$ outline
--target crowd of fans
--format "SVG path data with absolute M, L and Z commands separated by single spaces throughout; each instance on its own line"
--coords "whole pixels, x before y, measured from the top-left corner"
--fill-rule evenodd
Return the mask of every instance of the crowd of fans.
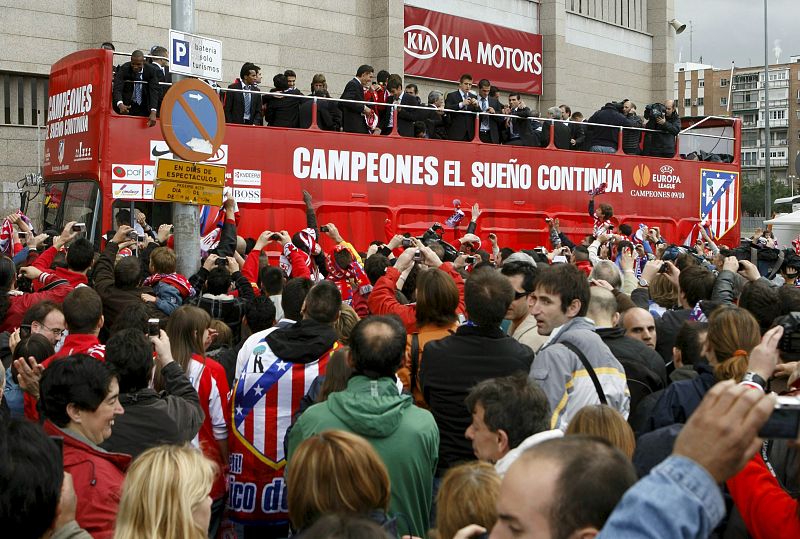
M 500 91 L 487 79 L 481 79 L 474 85 L 472 75 L 464 74 L 459 79 L 458 89 L 449 93 L 436 90 L 430 92 L 424 102 L 416 83 L 403 84 L 402 76 L 383 70 L 376 72 L 371 65 L 361 65 L 344 89 L 339 100 L 331 100 L 325 75 L 320 73 L 313 76 L 308 95 L 323 99 L 317 100 L 317 126 L 324 130 L 389 136 L 394 131 L 404 137 L 457 140 L 474 140 L 478 115 L 478 137 L 483 143 L 546 147 L 552 143 L 555 148 L 610 153 L 616 153 L 619 141 L 619 126 L 630 128 L 624 130 L 623 151 L 627 154 L 640 154 L 663 157 L 674 157 L 676 150 L 675 140 L 682 127 L 673 100 L 646 106 L 643 120 L 637 113 L 636 105 L 628 99 L 608 103 L 590 117 L 588 125 L 583 125 L 584 115 L 563 104 L 541 112 L 526 106 L 521 93 L 510 93 L 507 104 L 499 101 Z M 296 97 L 305 95 L 297 86 L 297 75 L 291 68 L 274 75 L 271 89 L 262 91 L 262 69 L 250 61 L 241 66 L 239 77 L 225 89 L 219 88 L 227 123 L 308 129 L 312 124 L 313 100 Z M 166 49 L 156 46 L 151 49 L 147 63 L 141 50 L 133 51 L 130 61 L 116 67 L 113 89 L 113 104 L 118 113 L 149 117 L 148 125 L 154 125 L 162 99 L 171 82 Z
M 475 203 L 465 233 L 448 242 L 446 228 L 436 222 L 420 237 L 389 234 L 366 245 L 352 246 L 333 223 L 318 225 L 313 198 L 304 192 L 308 225 L 300 231 L 265 231 L 257 238 L 238 237 L 236 203 L 227 200 L 201 268 L 192 276 L 178 274 L 169 223 L 152 228 L 143 214 L 121 209 L 102 252 L 96 255 L 79 225 L 69 222 L 58 236 L 37 235 L 19 213 L 5 218 L 14 231 L 0 259 L 0 389 L 0 525 L 10 538 L 263 537 L 481 537 L 702 537 L 715 536 L 792 537 L 798 535 L 796 420 L 772 429 L 773 391 L 790 394 L 799 388 L 797 362 L 800 256 L 776 249 L 769 232 L 761 232 L 740 246 L 717 245 L 704 227 L 696 245 L 676 246 L 657 229 L 616 222 L 610 205 L 593 203 L 603 189 L 591 193 L 585 238 L 570 238 L 550 219 L 550 247 L 513 250 L 493 233 L 480 238 L 480 206 Z M 262 252 L 269 246 L 280 248 L 280 264 L 269 266 Z

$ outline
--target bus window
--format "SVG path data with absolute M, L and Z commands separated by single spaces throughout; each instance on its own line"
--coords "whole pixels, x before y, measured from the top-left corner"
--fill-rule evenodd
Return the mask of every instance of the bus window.
M 99 191 L 97 184 L 88 180 L 86 181 L 54 182 L 46 184 L 45 193 L 45 201 L 44 224 L 45 229 L 60 232 L 65 224 L 71 221 L 85 223 L 87 230 L 87 238 L 94 243 L 97 237 L 97 228 L 100 224 Z

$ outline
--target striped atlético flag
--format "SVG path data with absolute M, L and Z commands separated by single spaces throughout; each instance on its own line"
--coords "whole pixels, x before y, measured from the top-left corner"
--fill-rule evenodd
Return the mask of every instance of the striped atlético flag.
M 739 214 L 738 181 L 740 175 L 736 172 L 732 172 L 707 169 L 701 169 L 700 217 L 702 221 L 707 222 L 709 230 L 713 233 L 712 237 L 721 238 L 726 233 L 738 222 Z

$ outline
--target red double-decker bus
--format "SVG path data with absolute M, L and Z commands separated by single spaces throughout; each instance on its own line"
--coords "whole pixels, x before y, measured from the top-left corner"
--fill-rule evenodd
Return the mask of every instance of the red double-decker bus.
M 231 187 L 241 209 L 240 235 L 256 237 L 263 229 L 295 231 L 305 226 L 304 189 L 312 193 L 320 223 L 335 222 L 345 238 L 360 246 L 385 237 L 385 222 L 388 218 L 397 232 L 421 233 L 435 221 L 444 222 L 453 212 L 454 198 L 467 207 L 479 201 L 482 212 L 478 233 L 496 232 L 502 245 L 520 248 L 547 244 L 546 216 L 560 218 L 562 231 L 578 239 L 590 231 L 586 192 L 604 182 L 609 188 L 599 201 L 612 204 L 618 223 L 657 225 L 666 239 L 679 244 L 703 218 L 724 242 L 738 244 L 739 226 L 740 121 L 734 119 L 700 118 L 686 120 L 679 141 L 679 154 L 698 150 L 734 156 L 731 163 L 613 154 L 485 144 L 477 140 L 466 142 L 354 134 L 318 130 L 228 125 L 223 146 L 209 162 L 227 166 L 226 184 Z M 147 128 L 145 118 L 116 115 L 111 106 L 113 56 L 110 51 L 95 49 L 76 52 L 57 62 L 51 69 L 44 169 L 45 192 L 44 227 L 58 229 L 70 220 L 87 222 L 87 236 L 99 245 L 100 234 L 112 228 L 114 208 L 134 206 L 143 210 L 155 225 L 171 221 L 169 204 L 152 201 L 157 159 L 172 156 L 157 127 Z

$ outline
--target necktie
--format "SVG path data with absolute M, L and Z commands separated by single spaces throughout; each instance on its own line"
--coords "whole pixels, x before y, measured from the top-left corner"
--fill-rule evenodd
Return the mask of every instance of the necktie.
M 251 99 L 251 95 L 249 91 L 251 87 L 249 85 L 245 85 L 244 88 L 245 92 L 244 93 L 244 115 L 245 119 L 249 119 L 250 117 Z
M 133 97 L 133 102 L 138 105 L 142 105 L 142 84 L 137 81 L 142 81 L 142 73 L 138 73 L 136 77 L 136 82 L 134 82 Z
M 480 128 L 483 131 L 489 130 L 489 122 L 488 117 L 484 116 L 481 121 Z M 481 101 L 481 107 L 482 111 L 486 111 L 488 107 L 486 98 L 482 96 Z

